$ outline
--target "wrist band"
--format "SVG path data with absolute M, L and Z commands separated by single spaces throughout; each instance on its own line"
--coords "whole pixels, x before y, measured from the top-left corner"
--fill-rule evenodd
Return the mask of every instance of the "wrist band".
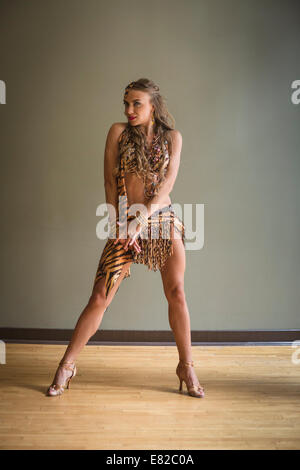
M 148 227 L 148 219 L 140 212 L 138 216 L 135 217 L 135 218 L 138 222 L 139 223 L 141 224 L 142 228 L 144 228 Z
M 119 220 L 117 219 L 109 223 L 109 238 L 116 238 L 118 225 L 115 223 Z

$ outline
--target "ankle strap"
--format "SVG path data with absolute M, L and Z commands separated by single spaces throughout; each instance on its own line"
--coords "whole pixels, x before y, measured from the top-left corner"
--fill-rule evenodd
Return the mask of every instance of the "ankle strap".
M 193 367 L 194 365 L 193 361 L 187 362 L 188 361 L 184 361 L 180 359 L 179 362 L 184 363 L 182 364 L 188 365 Z
M 75 364 L 75 361 L 62 361 L 62 359 L 59 363 L 59 365 L 72 364 L 70 365 Z

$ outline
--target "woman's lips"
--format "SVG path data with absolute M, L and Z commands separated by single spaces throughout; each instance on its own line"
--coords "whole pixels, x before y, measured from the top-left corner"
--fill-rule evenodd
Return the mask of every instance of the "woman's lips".
M 137 117 L 129 117 L 129 120 L 133 120 Z

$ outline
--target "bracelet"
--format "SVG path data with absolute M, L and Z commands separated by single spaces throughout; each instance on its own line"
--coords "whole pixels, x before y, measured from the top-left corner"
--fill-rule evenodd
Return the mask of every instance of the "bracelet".
M 139 215 L 134 218 L 141 224 L 142 228 L 144 228 L 148 227 L 148 220 L 144 215 L 144 214 L 139 211 Z
M 119 219 L 115 220 L 114 221 L 109 223 L 109 238 L 116 238 L 118 225 L 116 223 L 118 220 Z

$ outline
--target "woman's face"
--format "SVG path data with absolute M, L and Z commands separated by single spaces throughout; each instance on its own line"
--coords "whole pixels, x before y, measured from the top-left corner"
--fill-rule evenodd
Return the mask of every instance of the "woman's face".
M 124 113 L 127 117 L 128 121 L 132 126 L 139 125 L 148 125 L 152 118 L 152 114 L 154 107 L 150 101 L 150 95 L 146 92 L 141 91 L 132 89 L 128 92 L 123 101 L 124 103 L 125 109 Z M 130 117 L 134 117 L 134 119 L 130 119 Z

